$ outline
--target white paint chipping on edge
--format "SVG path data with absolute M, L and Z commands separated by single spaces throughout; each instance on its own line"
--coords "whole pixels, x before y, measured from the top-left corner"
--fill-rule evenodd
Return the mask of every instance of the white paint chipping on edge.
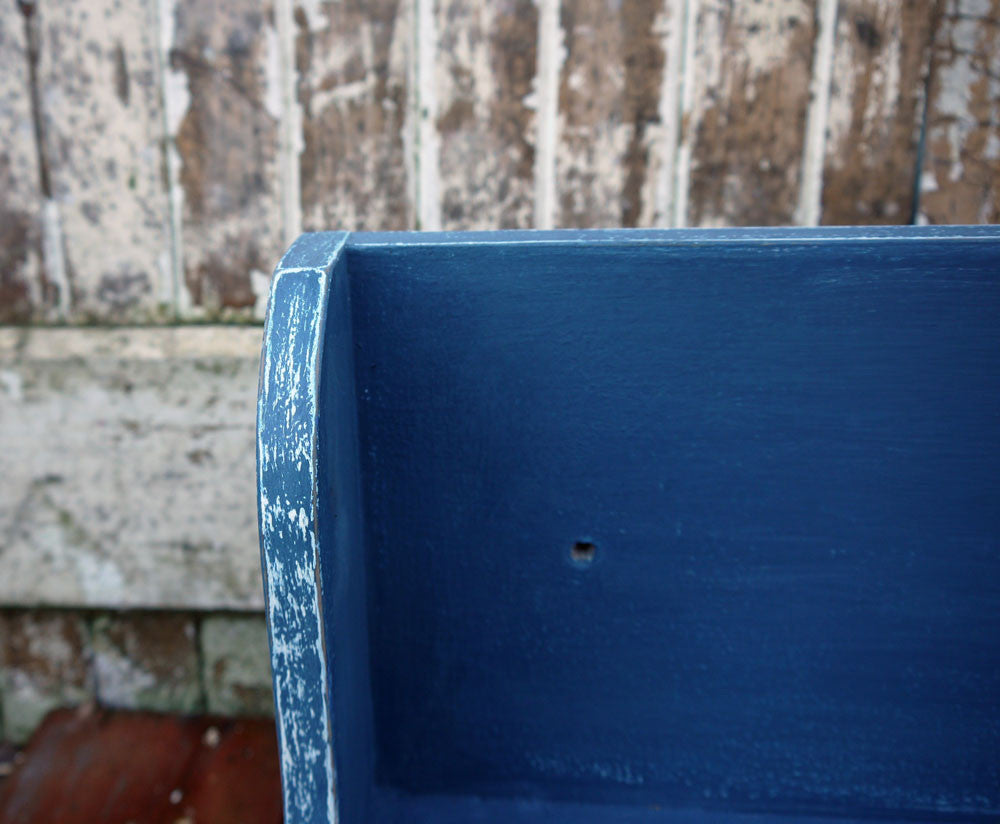
M 838 0 L 821 0 L 818 15 L 818 26 L 810 87 L 810 96 L 803 147 L 803 157 L 801 166 L 799 194 L 795 217 L 798 225 L 813 226 L 818 225 L 820 218 L 827 124 L 830 102 L 831 84 L 834 60 L 834 46 Z
M 439 161 L 440 139 L 437 126 L 438 106 L 435 72 L 438 47 L 438 38 L 435 11 L 435 0 L 414 0 L 416 16 L 415 25 L 415 46 L 416 150 L 416 199 L 418 226 L 421 230 L 436 231 L 441 229 L 440 179 Z
M 559 135 L 558 101 L 559 79 L 565 53 L 560 18 L 560 0 L 539 0 L 536 87 L 537 110 L 536 115 L 536 145 L 534 171 L 535 196 L 534 213 L 534 229 L 551 229 L 555 227 L 556 193 L 556 151 Z
M 274 11 L 277 34 L 274 59 L 276 66 L 268 72 L 268 99 L 273 95 L 277 104 L 275 116 L 279 119 L 279 165 L 283 243 L 287 248 L 302 231 L 300 157 L 304 147 L 302 110 L 297 98 L 298 72 L 295 60 L 295 26 L 292 0 L 276 0 Z M 276 82 L 277 89 L 272 91 L 271 82 Z M 269 54 L 269 67 L 272 60 Z
M 275 611 L 279 603 L 290 608 L 279 580 L 290 575 L 300 580 L 311 580 L 319 562 L 319 550 L 315 521 L 315 496 L 308 502 L 310 513 L 297 501 L 268 500 L 267 491 L 262 487 L 258 490 L 262 541 L 265 558 L 268 620 L 272 629 L 278 626 Z M 296 444 L 288 444 L 288 451 L 303 456 L 312 491 L 318 482 L 314 457 L 317 432 L 316 408 L 319 350 L 322 345 L 324 322 L 319 307 L 308 307 L 299 302 L 291 308 L 298 321 L 290 324 L 291 338 L 278 354 L 295 351 L 294 337 L 299 334 L 311 335 L 309 364 L 284 362 L 279 373 L 288 392 L 284 399 L 276 389 L 273 394 L 269 379 L 272 363 L 271 346 L 273 317 L 269 316 L 266 323 L 262 390 L 258 398 L 258 417 L 262 416 L 265 403 L 270 403 L 272 413 L 281 405 L 289 406 L 286 414 L 293 415 L 296 401 L 304 400 L 311 429 L 300 433 Z M 335 799 L 336 773 L 332 755 L 332 721 L 330 715 L 330 687 L 324 662 L 322 614 L 319 603 L 308 605 L 290 605 L 297 612 L 304 610 L 316 620 L 316 642 L 312 652 L 320 663 L 320 673 L 322 742 L 320 752 L 309 746 L 303 752 L 308 759 L 322 759 L 327 781 L 326 820 L 334 824 L 339 820 Z M 292 761 L 293 748 L 287 739 L 298 737 L 298 718 L 291 714 L 285 701 L 290 685 L 282 689 L 279 657 L 302 655 L 304 650 L 290 649 L 271 631 L 272 656 L 275 660 L 275 702 L 283 776 L 294 775 L 296 766 Z M 268 550 L 275 533 L 279 534 L 284 515 L 310 540 L 312 569 L 295 568 L 285 571 L 283 563 Z M 291 793 L 282 793 L 286 821 L 313 820 L 314 793 L 297 794 L 309 807 L 293 811 L 290 806 L 296 802 Z M 331 266 L 348 239 L 345 233 L 336 242 L 331 252 L 330 264 L 321 270 L 312 270 L 320 280 L 319 295 L 327 295 Z M 291 275 L 308 276 L 309 268 L 300 268 L 276 271 L 271 292 L 276 290 L 282 278 Z M 258 425 L 257 450 L 262 468 L 276 457 L 269 454 Z M 306 371 L 305 399 L 300 397 L 303 367 Z M 296 742 L 295 752 L 303 751 L 303 742 Z M 311 591 L 317 599 L 320 595 L 314 585 Z
M 71 289 L 68 277 L 64 252 L 64 238 L 58 204 L 51 198 L 45 198 L 42 208 L 42 253 L 46 276 L 56 285 L 58 292 L 57 314 L 60 319 L 66 319 L 69 315 L 72 303 Z
M 666 56 L 660 90 L 659 115 L 663 130 L 663 140 L 661 145 L 662 159 L 656 184 L 653 223 L 667 228 L 673 224 L 672 209 L 682 114 L 680 109 L 684 40 L 685 17 L 688 0 L 664 0 L 664 14 L 668 23 L 662 35 L 662 47 Z
M 678 121 L 678 146 L 673 177 L 673 194 L 672 201 L 673 211 L 670 221 L 671 226 L 684 227 L 687 223 L 687 209 L 694 135 L 688 120 L 694 104 L 694 86 L 695 74 L 692 68 L 695 58 L 695 49 L 700 0 L 681 0 L 683 7 L 683 15 L 680 75 L 681 86 Z
M 166 228 L 169 253 L 169 274 L 170 290 L 174 313 L 180 317 L 189 314 L 192 303 L 184 275 L 183 248 L 183 216 L 184 194 L 180 181 L 182 161 L 176 143 L 176 135 L 190 104 L 190 96 L 185 73 L 171 69 L 170 54 L 174 44 L 176 0 L 154 0 L 158 38 L 157 61 L 157 78 L 163 103 L 162 110 L 168 208 L 168 224 Z

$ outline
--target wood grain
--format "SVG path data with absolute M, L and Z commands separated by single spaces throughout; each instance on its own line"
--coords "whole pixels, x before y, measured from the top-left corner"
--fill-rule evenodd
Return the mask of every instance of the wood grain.
M 665 58 L 661 31 L 666 24 L 664 4 L 658 0 L 627 0 L 621 4 L 604 0 L 566 0 L 560 9 L 566 56 L 560 75 L 560 137 L 556 162 L 556 181 L 559 203 L 559 225 L 577 228 L 635 226 L 650 219 L 660 137 L 660 100 Z
M 927 0 L 850 0 L 840 6 L 830 106 L 822 199 L 822 222 L 829 224 L 898 224 L 911 222 L 919 140 L 933 35 L 941 3 Z
M 170 70 L 179 81 L 183 107 L 174 137 L 181 161 L 179 181 L 183 191 L 183 222 L 182 226 L 184 274 L 190 304 L 206 313 L 249 316 L 262 298 L 261 286 L 282 249 L 278 159 L 278 120 L 281 115 L 275 71 L 268 71 L 268 60 L 276 60 L 275 23 L 256 0 L 177 0 L 173 13 L 173 40 L 169 54 Z
M 297 4 L 295 15 L 297 28 L 296 57 L 304 119 L 301 164 L 303 219 L 305 229 L 402 229 L 413 226 L 413 207 L 408 187 L 405 130 L 409 97 L 408 62 L 411 51 L 411 20 L 400 0 L 348 1 Z
M 149 2 L 123 4 L 114 0 L 46 0 L 39 5 L 42 41 L 41 82 L 45 113 L 45 128 L 53 198 L 58 206 L 64 236 L 66 273 L 72 289 L 72 319 L 125 322 L 161 316 L 171 300 L 167 234 L 167 201 L 162 179 L 162 110 L 156 70 L 156 46 L 153 5 Z
M 484 4 L 470 0 L 438 0 L 436 7 L 438 42 L 438 66 L 436 74 L 440 143 L 440 187 L 442 227 L 446 229 L 514 228 L 532 225 L 534 168 L 535 116 L 529 103 L 536 71 L 537 9 L 532 0 L 501 0 Z
M 693 93 L 683 121 L 680 174 L 691 176 L 686 192 L 687 208 L 680 204 L 682 223 L 703 226 L 792 224 L 797 199 L 815 31 L 815 0 L 772 0 L 766 3 L 726 3 L 704 1 L 699 6 L 693 64 L 688 67 Z
M 932 223 L 994 223 L 1000 221 L 1000 69 L 1000 2 L 996 0 L 947 0 L 935 40 L 926 132 L 926 156 L 922 171 L 920 205 L 920 220 Z
M 581 228 L 618 225 L 622 218 L 624 162 L 629 136 L 624 116 L 626 63 L 624 52 L 626 45 L 622 23 L 625 7 L 602 0 L 564 0 L 561 6 L 561 20 L 566 56 L 561 71 L 559 93 L 560 132 L 556 155 L 557 225 Z
M 997 485 L 1000 444 L 1000 228 L 856 227 L 852 228 L 309 235 L 295 243 L 273 285 L 259 408 L 261 522 L 287 797 L 329 801 L 320 765 L 332 748 L 337 767 L 335 803 L 341 822 L 736 822 L 744 812 L 762 823 L 824 815 L 845 824 L 876 812 L 885 820 L 988 819 L 999 811 L 996 626 L 1000 616 Z M 483 803 L 483 787 L 503 803 Z

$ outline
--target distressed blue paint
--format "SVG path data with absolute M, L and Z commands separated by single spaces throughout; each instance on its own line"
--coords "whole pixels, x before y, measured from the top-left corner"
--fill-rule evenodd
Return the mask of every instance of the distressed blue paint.
M 330 709 L 321 603 L 319 542 L 320 502 L 316 456 L 318 436 L 318 386 L 329 282 L 345 236 L 305 237 L 290 250 L 274 274 L 262 354 L 258 411 L 258 513 L 283 783 L 285 822 L 336 822 Z M 302 268 L 298 259 L 314 261 L 317 266 Z
M 260 468 L 263 494 L 297 478 L 314 489 L 319 547 L 315 578 L 276 578 L 274 564 L 309 552 L 263 528 L 283 753 L 292 713 L 314 720 L 324 681 L 309 627 L 323 627 L 331 734 L 341 822 L 772 821 L 818 814 L 845 822 L 875 816 L 901 821 L 993 820 L 1000 812 L 1000 235 L 993 227 L 349 235 L 339 256 L 331 254 L 344 236 L 307 235 L 286 255 L 273 292 L 267 349 L 291 363 L 316 363 L 315 468 L 305 481 L 287 459 Z M 287 443 L 288 388 L 262 383 L 262 454 Z M 326 803 L 320 779 L 292 760 L 283 773 L 288 798 L 311 793 Z M 306 639 L 299 659 L 281 655 L 288 634 Z M 595 543 L 593 561 L 571 557 L 576 540 Z M 312 350 L 299 341 L 297 324 L 311 329 Z

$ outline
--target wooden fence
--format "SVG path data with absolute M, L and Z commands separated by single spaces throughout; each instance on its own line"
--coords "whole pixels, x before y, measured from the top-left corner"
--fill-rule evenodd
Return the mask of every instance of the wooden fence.
M 284 244 L 302 229 L 366 229 L 995 222 L 1000 214 L 1000 0 L 338 0 L 0 0 L 0 322 L 139 322 L 180 319 L 251 319 L 261 315 L 270 270 Z

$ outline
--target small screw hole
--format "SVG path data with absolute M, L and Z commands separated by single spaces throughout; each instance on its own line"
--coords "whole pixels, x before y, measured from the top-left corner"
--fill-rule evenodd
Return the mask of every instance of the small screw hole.
M 576 541 L 573 545 L 570 551 L 571 560 L 576 564 L 582 566 L 590 565 L 593 561 L 596 553 L 596 548 L 595 544 L 589 541 Z

